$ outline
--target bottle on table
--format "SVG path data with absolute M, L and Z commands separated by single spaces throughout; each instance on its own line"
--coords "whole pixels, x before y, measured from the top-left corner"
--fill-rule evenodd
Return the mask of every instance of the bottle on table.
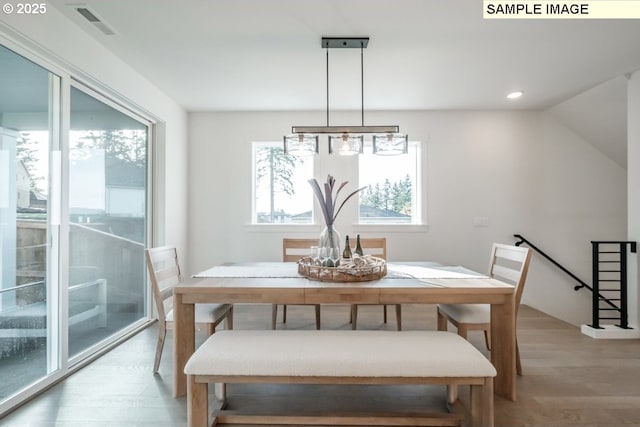
M 354 253 L 360 256 L 363 256 L 363 252 L 360 241 L 360 236 L 361 235 L 357 234 L 357 240 L 356 247 Z
M 345 242 L 345 247 L 342 256 L 343 259 L 348 260 L 352 258 L 352 254 L 349 242 L 349 237 L 347 234 Z

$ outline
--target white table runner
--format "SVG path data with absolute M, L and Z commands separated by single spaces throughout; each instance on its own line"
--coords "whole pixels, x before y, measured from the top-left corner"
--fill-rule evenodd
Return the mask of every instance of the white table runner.
M 297 271 L 297 264 L 292 262 L 264 262 L 266 263 L 252 264 L 222 265 L 214 267 L 196 274 L 196 278 L 277 278 L 293 278 L 300 277 Z M 405 278 L 428 279 L 451 278 L 482 278 L 486 276 L 460 266 L 446 266 L 433 262 L 409 262 L 405 263 L 387 263 L 387 278 Z

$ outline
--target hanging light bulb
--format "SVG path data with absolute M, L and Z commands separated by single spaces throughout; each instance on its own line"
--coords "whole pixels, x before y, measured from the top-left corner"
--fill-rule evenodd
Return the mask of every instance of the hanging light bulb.
M 396 133 L 389 133 L 385 134 L 373 134 L 373 153 L 379 155 L 393 155 L 406 154 L 408 151 L 408 135 Z
M 318 153 L 318 135 L 303 133 L 291 134 L 284 137 L 284 151 L 285 153 L 297 156 L 309 156 Z
M 345 156 L 357 155 L 363 153 L 363 135 L 357 135 L 346 133 L 339 136 L 329 136 L 329 154 L 335 152 L 340 155 Z

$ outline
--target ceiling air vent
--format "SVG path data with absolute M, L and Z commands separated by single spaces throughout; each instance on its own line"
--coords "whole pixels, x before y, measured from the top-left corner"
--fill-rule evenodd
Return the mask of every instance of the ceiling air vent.
M 105 35 L 115 35 L 115 32 L 107 25 L 102 21 L 91 11 L 87 8 L 83 6 L 77 6 L 73 8 L 83 17 Z

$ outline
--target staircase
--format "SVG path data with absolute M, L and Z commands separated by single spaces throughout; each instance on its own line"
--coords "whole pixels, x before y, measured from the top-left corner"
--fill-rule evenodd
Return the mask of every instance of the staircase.
M 573 287 L 576 291 L 585 288 L 592 292 L 592 323 L 588 325 L 582 325 L 582 332 L 594 338 L 640 338 L 640 333 L 629 326 L 628 321 L 627 266 L 627 257 L 629 252 L 636 253 L 637 249 L 636 242 L 626 241 L 591 241 L 592 247 L 592 286 L 586 283 L 520 234 L 514 234 L 515 238 L 519 239 L 514 245 L 519 246 L 524 243 L 580 284 Z

